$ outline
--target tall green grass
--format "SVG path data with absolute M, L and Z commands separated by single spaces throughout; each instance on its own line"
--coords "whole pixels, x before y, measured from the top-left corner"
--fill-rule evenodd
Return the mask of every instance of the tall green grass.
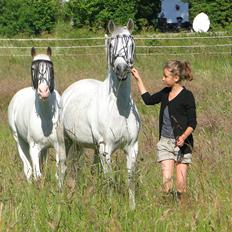
M 50 149 L 47 157 L 43 162 L 43 177 L 39 182 L 28 184 L 25 179 L 21 161 L 18 156 L 14 140 L 8 128 L 6 115 L 8 103 L 15 92 L 20 89 L 31 84 L 30 77 L 31 57 L 0 57 L 0 231 L 164 231 L 232 231 L 232 203 L 231 199 L 232 189 L 232 161 L 231 157 L 232 147 L 232 109 L 232 100 L 231 84 L 232 70 L 231 55 L 208 55 L 203 53 L 199 55 L 192 55 L 188 53 L 184 55 L 177 55 L 182 52 L 176 50 L 176 55 L 166 52 L 162 55 L 153 54 L 145 56 L 137 55 L 135 66 L 138 68 L 149 91 L 156 91 L 163 87 L 161 79 L 163 63 L 169 59 L 185 59 L 191 63 L 195 79 L 190 83 L 186 83 L 187 88 L 191 89 L 196 97 L 198 120 L 198 127 L 194 133 L 195 141 L 195 149 L 193 155 L 193 163 L 189 169 L 187 201 L 185 205 L 178 205 L 174 198 L 167 199 L 163 197 L 160 165 L 156 163 L 156 156 L 155 145 L 158 140 L 158 122 L 159 106 L 145 106 L 141 100 L 134 82 L 132 80 L 132 94 L 138 107 L 142 122 L 142 126 L 139 138 L 139 152 L 136 173 L 136 211 L 130 211 L 128 205 L 128 198 L 126 160 L 124 153 L 118 151 L 113 156 L 113 168 L 116 181 L 113 186 L 109 186 L 108 180 L 102 173 L 98 166 L 93 166 L 93 154 L 90 150 L 78 161 L 75 155 L 69 157 L 67 173 L 63 189 L 59 190 L 56 183 L 54 150 Z M 104 54 L 65 56 L 57 56 L 55 51 L 53 59 L 55 71 L 56 87 L 61 94 L 67 86 L 75 81 L 86 78 L 102 80 L 106 77 L 106 58 Z

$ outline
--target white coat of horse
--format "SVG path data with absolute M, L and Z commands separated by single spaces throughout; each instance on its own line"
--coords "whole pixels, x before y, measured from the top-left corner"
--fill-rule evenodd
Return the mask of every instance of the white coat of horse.
M 134 57 L 134 40 L 130 33 L 133 28 L 133 21 L 129 20 L 126 27 L 120 27 L 116 28 L 112 20 L 108 24 L 108 29 L 111 34 L 106 40 L 108 63 L 108 75 L 104 82 L 98 80 L 90 79 L 81 80 L 76 82 L 67 88 L 63 93 L 61 102 L 62 108 L 62 117 L 65 133 L 71 140 L 77 142 L 81 150 L 85 147 L 93 148 L 100 158 L 104 173 L 111 173 L 111 155 L 117 148 L 123 148 L 127 155 L 127 162 L 130 206 L 132 209 L 135 208 L 135 200 L 134 193 L 135 189 L 134 176 L 136 159 L 138 152 L 138 137 L 140 126 L 140 119 L 139 114 L 131 96 L 131 86 L 130 69 L 133 63 Z
M 56 175 L 60 186 L 62 183 L 64 174 L 66 169 L 65 162 L 66 157 L 62 123 L 60 121 L 60 95 L 54 88 L 54 78 L 53 65 L 50 58 L 51 56 L 51 49 L 49 46 L 46 54 L 36 54 L 35 48 L 30 49 L 33 58 L 31 71 L 33 87 L 29 87 L 19 90 L 13 97 L 8 108 L 8 122 L 14 138 L 17 144 L 18 152 L 24 167 L 24 172 L 28 181 L 31 181 L 32 172 L 36 181 L 41 176 L 40 165 L 40 157 L 41 153 L 46 154 L 47 147 L 54 147 L 56 151 L 56 157 L 57 171 Z

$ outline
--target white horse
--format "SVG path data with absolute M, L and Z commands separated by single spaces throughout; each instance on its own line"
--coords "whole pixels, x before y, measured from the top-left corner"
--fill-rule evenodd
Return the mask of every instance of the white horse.
M 33 87 L 29 87 L 19 90 L 13 97 L 8 108 L 8 119 L 9 125 L 17 144 L 18 151 L 24 167 L 24 172 L 28 181 L 31 181 L 32 171 L 36 181 L 41 176 L 40 165 L 39 165 L 41 153 L 45 154 L 48 147 L 54 147 L 56 151 L 56 157 L 57 171 L 56 176 L 58 179 L 60 187 L 61 186 L 66 167 L 65 162 L 66 157 L 63 133 L 63 126 L 60 120 L 60 95 L 54 88 L 54 78 L 53 65 L 50 58 L 51 56 L 51 48 L 47 47 L 47 54 L 40 54 L 36 55 L 35 47 L 30 50 L 33 58 L 31 69 Z
M 106 38 L 108 61 L 108 75 L 104 82 L 98 80 L 88 79 L 78 81 L 71 85 L 63 93 L 61 102 L 62 108 L 62 117 L 65 133 L 71 140 L 78 143 L 80 150 L 84 147 L 93 148 L 100 158 L 104 173 L 111 173 L 111 155 L 117 148 L 123 148 L 127 155 L 128 182 L 129 186 L 129 198 L 131 208 L 135 208 L 135 204 L 134 189 L 135 191 L 134 176 L 136 159 L 138 151 L 138 135 L 140 127 L 140 118 L 136 107 L 131 96 L 131 86 L 130 69 L 134 60 L 134 41 L 130 33 L 133 27 L 133 21 L 129 20 L 126 27 L 115 28 L 113 21 L 108 22 L 108 29 L 112 36 Z

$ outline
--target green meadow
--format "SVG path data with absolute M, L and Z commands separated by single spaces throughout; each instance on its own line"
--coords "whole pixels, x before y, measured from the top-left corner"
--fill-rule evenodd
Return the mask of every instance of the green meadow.
M 163 232 L 176 231 L 180 232 L 193 231 L 232 231 L 232 87 L 232 48 L 213 45 L 231 43 L 231 38 L 205 39 L 192 39 L 175 40 L 136 40 L 136 45 L 141 46 L 146 45 L 173 46 L 202 45 L 203 47 L 193 48 L 180 47 L 164 48 L 137 48 L 135 65 L 139 70 L 147 88 L 151 92 L 157 91 L 163 87 L 162 78 L 162 69 L 164 62 L 170 59 L 178 59 L 190 61 L 195 79 L 191 83 L 184 83 L 195 95 L 197 106 L 197 115 L 198 125 L 194 133 L 195 147 L 193 154 L 193 162 L 189 169 L 188 178 L 187 200 L 184 205 L 179 205 L 175 199 L 164 199 L 162 193 L 162 182 L 160 166 L 156 161 L 156 144 L 158 140 L 158 124 L 159 106 L 145 106 L 140 98 L 135 81 L 132 79 L 132 94 L 139 110 L 142 123 L 139 139 L 139 151 L 136 170 L 136 208 L 133 212 L 129 208 L 128 197 L 126 161 L 125 153 L 118 151 L 113 154 L 112 164 L 115 181 L 114 185 L 109 187 L 107 178 L 103 175 L 99 166 L 93 164 L 93 152 L 89 149 L 79 161 L 75 155 L 75 148 L 68 158 L 67 163 L 68 167 L 63 188 L 58 190 L 55 177 L 56 172 L 54 150 L 51 148 L 42 163 L 42 172 L 43 176 L 39 182 L 27 183 L 23 172 L 22 163 L 18 155 L 15 143 L 7 124 L 7 107 L 11 98 L 19 89 L 31 85 L 30 68 L 31 64 L 30 49 L 0 49 L 0 202 L 0 231 L 105 231 L 152 231 Z M 52 60 L 54 64 L 56 87 L 60 94 L 73 82 L 87 78 L 102 80 L 106 77 L 107 66 L 104 48 L 92 48 L 72 49 L 54 48 Z M 75 42 L 43 41 L 23 42 L 3 41 L 1 46 L 45 46 L 72 46 L 84 44 L 93 45 L 92 41 Z M 178 38 L 192 36 L 188 34 L 179 34 Z M 46 52 L 41 47 L 37 52 Z M 105 41 L 101 40 L 97 43 L 103 45 Z M 169 34 L 165 34 L 160 36 L 166 38 Z

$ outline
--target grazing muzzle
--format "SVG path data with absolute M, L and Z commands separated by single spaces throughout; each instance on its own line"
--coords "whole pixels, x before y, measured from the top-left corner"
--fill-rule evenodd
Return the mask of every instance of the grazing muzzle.
M 51 92 L 52 93 L 54 90 L 54 73 L 53 64 L 51 61 L 45 60 L 36 60 L 32 62 L 31 71 L 32 84 L 35 90 L 37 90 L 37 92 L 42 99 L 47 98 Z

